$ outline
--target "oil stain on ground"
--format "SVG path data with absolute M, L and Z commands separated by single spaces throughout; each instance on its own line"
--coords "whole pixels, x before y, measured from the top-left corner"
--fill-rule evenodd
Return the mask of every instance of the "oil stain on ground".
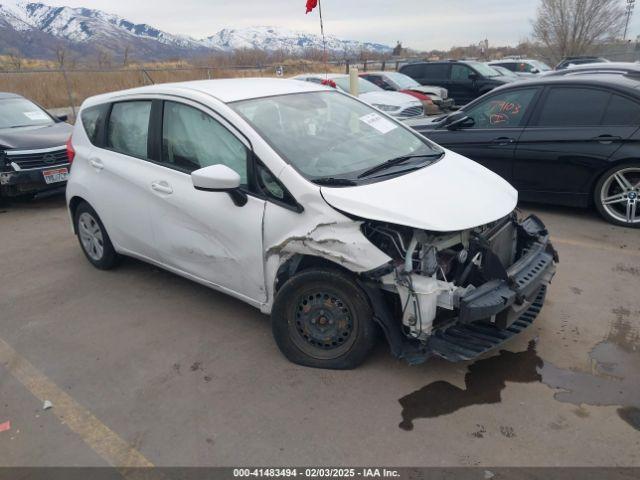
M 520 383 L 541 382 L 558 391 L 553 395 L 556 400 L 577 405 L 585 404 L 599 406 L 619 406 L 618 415 L 628 424 L 640 432 L 640 367 L 639 330 L 630 321 L 631 311 L 620 308 L 613 311 L 616 316 L 607 339 L 595 346 L 589 354 L 592 362 L 592 372 L 584 372 L 560 368 L 540 358 L 537 353 L 535 340 L 529 343 L 527 350 L 519 352 L 502 351 L 496 356 L 479 360 L 470 365 L 465 376 L 465 389 L 460 388 L 446 381 L 436 381 L 398 400 L 402 408 L 400 429 L 412 430 L 414 420 L 421 418 L 432 418 L 448 414 L 472 405 L 501 403 L 501 394 L 507 382 Z

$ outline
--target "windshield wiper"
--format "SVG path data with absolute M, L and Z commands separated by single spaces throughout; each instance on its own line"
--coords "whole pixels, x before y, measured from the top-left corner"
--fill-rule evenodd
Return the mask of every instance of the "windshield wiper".
M 313 179 L 312 182 L 319 185 L 334 186 L 353 186 L 357 185 L 356 181 L 345 178 L 325 177 L 320 177 L 322 178 Z
M 11 128 L 20 128 L 33 126 L 35 125 L 26 124 L 24 125 L 15 125 L 8 127 Z
M 409 160 L 416 158 L 421 158 L 436 159 L 441 157 L 445 152 L 439 152 L 441 153 L 429 154 L 420 154 L 400 156 L 386 161 L 365 171 L 358 175 L 358 178 L 363 178 L 369 176 L 374 173 L 378 172 L 403 163 Z

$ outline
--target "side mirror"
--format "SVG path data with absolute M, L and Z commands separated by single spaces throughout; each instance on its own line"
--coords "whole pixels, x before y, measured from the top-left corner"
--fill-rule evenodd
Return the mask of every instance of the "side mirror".
M 237 206 L 242 206 L 247 203 L 247 197 L 245 193 L 239 189 L 241 182 L 241 178 L 239 174 L 227 166 L 220 164 L 216 164 L 196 170 L 191 173 L 192 182 L 196 190 L 215 192 L 227 192 Z
M 458 112 L 448 117 L 446 121 L 445 120 L 445 125 L 448 130 L 459 130 L 465 128 L 472 128 L 475 124 L 475 120 L 462 112 Z
M 476 73 L 470 73 L 468 76 L 469 80 L 475 81 L 479 79 L 479 75 Z
M 68 121 L 68 115 L 60 115 L 56 117 L 59 121 L 64 122 Z

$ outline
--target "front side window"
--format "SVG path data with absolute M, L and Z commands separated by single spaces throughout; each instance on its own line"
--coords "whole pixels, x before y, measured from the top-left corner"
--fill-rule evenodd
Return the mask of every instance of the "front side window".
M 376 75 L 367 75 L 362 77 L 364 78 L 364 79 L 385 90 L 394 90 L 394 89 L 382 76 Z
M 530 106 L 537 90 L 535 89 L 525 89 L 502 93 L 494 96 L 465 111 L 466 115 L 472 118 L 475 122 L 473 128 L 504 128 L 517 127 L 521 126 L 524 117 L 527 110 Z
M 53 119 L 45 111 L 35 104 L 27 99 L 26 98 L 8 98 L 0 100 L 0 129 L 7 128 L 33 127 L 49 125 L 55 123 Z
M 625 97 L 619 95 L 613 94 L 608 105 L 602 124 L 605 125 L 628 126 L 638 126 L 640 123 L 640 104 Z
M 464 65 L 453 65 L 451 71 L 451 79 L 454 81 L 466 81 L 470 79 L 470 77 L 474 72 L 468 67 Z
M 148 139 L 149 121 L 152 101 L 129 101 L 127 102 L 115 103 L 112 107 L 107 130 L 107 147 L 121 153 L 132 156 L 145 159 L 148 157 Z
M 247 166 L 249 153 L 245 145 L 228 130 L 212 117 L 199 109 L 183 104 L 168 101 L 164 103 L 162 141 L 162 162 L 168 166 L 188 173 L 201 168 L 217 164 L 223 164 L 240 174 L 242 185 L 247 185 Z
M 235 102 L 230 105 L 251 124 L 280 155 L 306 177 L 312 179 L 332 177 L 355 178 L 363 172 L 388 160 L 408 155 L 441 155 L 441 149 L 422 137 L 402 127 L 398 122 L 380 114 L 371 107 L 336 91 L 326 91 L 284 95 Z
M 597 126 L 601 123 L 610 98 L 610 93 L 602 90 L 586 88 L 553 87 L 547 96 L 538 118 L 537 125 L 543 127 Z

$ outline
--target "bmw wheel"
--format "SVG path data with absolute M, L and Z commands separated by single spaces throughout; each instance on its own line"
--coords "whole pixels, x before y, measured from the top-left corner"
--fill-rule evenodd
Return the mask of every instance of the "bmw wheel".
M 640 163 L 635 163 L 615 167 L 606 172 L 596 185 L 594 197 L 597 209 L 605 219 L 614 224 L 629 227 L 640 228 Z

